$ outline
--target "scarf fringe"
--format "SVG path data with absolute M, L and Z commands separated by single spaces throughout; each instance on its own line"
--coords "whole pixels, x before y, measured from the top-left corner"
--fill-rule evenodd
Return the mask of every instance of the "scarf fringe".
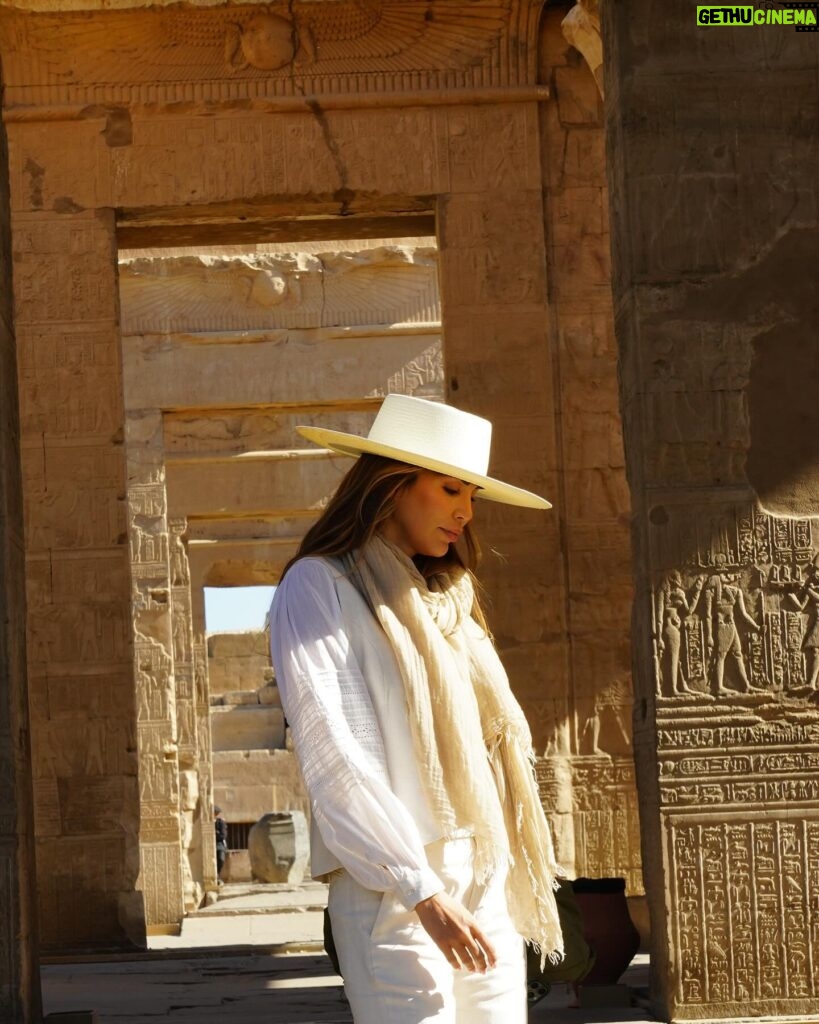
M 401 670 L 416 755 L 427 795 L 445 836 L 467 827 L 476 838 L 475 875 L 479 884 L 486 883 L 501 866 L 508 863 L 506 890 L 510 914 L 517 931 L 554 964 L 563 958 L 563 941 L 554 893 L 558 876 L 566 876 L 556 863 L 551 835 L 540 800 L 533 768 L 535 761 L 529 728 L 490 638 L 469 616 L 475 599 L 469 574 L 435 577 L 429 586 L 405 553 L 377 535 L 351 560 L 351 576 L 384 628 Z

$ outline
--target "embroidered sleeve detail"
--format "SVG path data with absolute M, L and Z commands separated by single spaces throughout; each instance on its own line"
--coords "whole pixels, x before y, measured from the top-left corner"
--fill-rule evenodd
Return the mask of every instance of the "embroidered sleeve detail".
M 372 707 L 364 683 L 359 674 L 351 670 L 340 669 L 332 672 L 298 675 L 288 693 L 286 711 L 304 779 L 314 801 L 328 787 L 339 795 L 371 777 L 388 784 L 385 754 Z
M 409 906 L 441 889 L 440 882 L 429 869 L 417 826 L 404 805 L 392 791 L 381 734 L 368 689 L 347 638 L 348 624 L 343 622 L 331 568 L 318 560 L 307 559 L 295 564 L 277 590 L 271 610 L 271 646 L 278 687 L 317 826 L 326 845 L 353 877 L 368 889 L 394 891 Z

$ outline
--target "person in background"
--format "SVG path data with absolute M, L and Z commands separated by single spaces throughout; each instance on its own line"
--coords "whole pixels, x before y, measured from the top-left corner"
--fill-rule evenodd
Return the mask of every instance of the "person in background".
M 228 850 L 228 824 L 224 818 L 220 807 L 214 806 L 214 819 L 216 848 L 217 880 L 221 885 L 221 873 L 225 864 Z

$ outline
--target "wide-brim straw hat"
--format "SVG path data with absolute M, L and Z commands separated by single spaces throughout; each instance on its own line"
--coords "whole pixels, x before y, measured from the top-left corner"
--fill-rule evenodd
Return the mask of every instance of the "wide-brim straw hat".
M 534 493 L 487 476 L 491 443 L 492 425 L 488 420 L 439 402 L 394 394 L 385 398 L 367 437 L 313 426 L 296 426 L 299 433 L 316 444 L 346 456 L 357 457 L 368 452 L 453 477 L 478 487 L 477 497 L 517 506 L 542 509 L 551 508 L 550 502 Z

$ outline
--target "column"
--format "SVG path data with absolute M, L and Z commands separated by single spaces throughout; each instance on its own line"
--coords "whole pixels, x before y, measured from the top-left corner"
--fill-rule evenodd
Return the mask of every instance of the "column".
M 28 598 L 28 666 L 34 776 L 40 930 L 45 948 L 139 944 L 144 936 L 141 900 L 135 892 L 139 819 L 126 513 L 121 369 L 113 212 L 88 211 L 61 215 L 46 211 L 13 215 L 14 291 L 16 305 Z
M 11 295 L 10 234 L 6 136 L 0 125 L 0 791 L 3 801 L 0 810 L 0 945 L 0 1019 L 13 1024 L 29 1024 L 40 1018 L 39 974 L 37 964 L 37 925 L 30 751 L 25 652 L 25 573 L 16 360 Z
M 819 480 L 816 458 L 818 313 L 811 270 L 819 241 L 815 163 L 817 54 L 814 36 L 785 25 L 699 28 L 693 7 L 670 6 L 661 19 L 647 0 L 627 5 L 604 3 L 603 10 L 616 324 L 626 455 L 634 514 L 636 604 L 634 609 L 635 733 L 644 867 L 653 923 L 653 998 L 657 1015 L 666 1020 L 775 1017 L 813 1021 L 819 1011 L 817 908 L 819 904 L 819 664 L 819 539 L 815 525 Z
M 146 924 L 149 930 L 178 923 L 185 914 L 184 877 L 180 813 L 179 728 L 177 710 L 175 654 L 184 660 L 190 649 L 184 632 L 175 629 L 172 613 L 172 578 L 182 568 L 169 545 L 161 412 L 154 410 L 129 411 L 127 425 L 129 531 L 133 585 L 133 630 L 135 642 L 135 666 L 141 822 L 140 827 L 140 874 L 138 885 L 145 902 Z
M 543 800 L 553 826 L 559 857 L 571 867 L 574 857 L 569 734 L 569 649 L 566 614 L 567 595 L 562 554 L 552 340 L 550 334 L 537 105 L 518 104 L 504 108 L 454 108 L 439 115 L 439 141 L 450 191 L 439 198 L 438 225 L 445 379 L 448 401 L 494 421 L 491 473 L 551 498 L 556 508 L 547 512 L 523 510 L 491 502 L 479 502 L 475 523 L 487 554 L 481 574 L 491 596 L 490 623 L 515 692 L 532 727 Z M 491 556 L 492 549 L 503 553 L 503 560 Z
M 185 539 L 187 520 L 183 517 L 169 519 L 169 533 L 171 556 L 172 612 L 174 651 L 174 674 L 176 682 L 176 703 L 179 741 L 180 803 L 179 811 L 182 836 L 182 863 L 186 911 L 194 909 L 200 904 L 204 891 L 216 888 L 215 850 L 213 841 L 212 784 L 209 706 L 207 688 L 201 681 L 196 685 L 196 657 L 192 619 L 191 576 Z

